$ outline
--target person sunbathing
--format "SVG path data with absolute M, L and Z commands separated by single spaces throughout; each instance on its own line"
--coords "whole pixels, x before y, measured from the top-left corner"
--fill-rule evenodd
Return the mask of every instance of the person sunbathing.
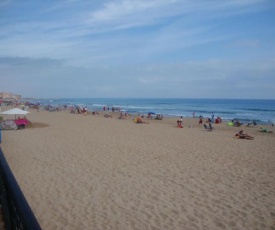
M 104 116 L 106 118 L 112 118 L 112 115 L 108 114 L 110 113 L 105 113 Z
M 150 119 L 152 119 L 152 117 L 151 113 L 148 113 L 148 114 L 147 118 Z
M 243 124 L 242 123 L 241 124 L 239 120 L 234 120 L 232 121 L 234 126 L 239 127 Z
M 252 140 L 255 138 L 247 134 L 242 133 L 244 132 L 243 131 L 242 129 L 241 131 L 238 132 L 240 133 L 235 134 L 235 138 L 239 139 L 243 139 Z
M 118 118 L 119 119 L 125 119 L 126 118 L 123 114 L 122 112 L 121 112 Z
M 163 116 L 159 114 L 156 114 L 158 115 L 154 118 L 157 120 L 162 120 L 163 118 Z
M 141 125 L 141 123 L 148 124 L 150 123 L 148 122 L 141 121 L 143 120 L 139 117 L 138 117 L 134 119 L 136 123 L 140 123 Z

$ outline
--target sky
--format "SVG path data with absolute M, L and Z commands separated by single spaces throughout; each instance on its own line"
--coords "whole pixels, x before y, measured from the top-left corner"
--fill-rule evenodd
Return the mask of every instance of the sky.
M 0 0 L 0 92 L 12 92 L 26 97 L 47 98 L 197 98 L 275 99 L 275 0 L 103 0 Z

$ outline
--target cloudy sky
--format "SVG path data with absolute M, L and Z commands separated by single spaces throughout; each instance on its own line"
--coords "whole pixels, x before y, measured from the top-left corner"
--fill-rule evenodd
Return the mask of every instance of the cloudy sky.
M 45 98 L 62 97 L 107 97 L 127 98 L 132 97 L 211 98 L 275 99 L 275 0 L 108 0 L 0 0 L 0 91 L 8 91 L 28 97 L 41 97 Z

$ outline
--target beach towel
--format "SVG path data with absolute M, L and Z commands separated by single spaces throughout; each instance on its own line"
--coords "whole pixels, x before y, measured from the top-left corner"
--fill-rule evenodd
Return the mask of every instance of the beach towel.
M 0 121 L 0 125 L 3 130 L 16 130 L 18 127 L 14 121 L 12 120 L 5 120 L 1 122 Z
M 228 122 L 228 124 L 227 122 L 228 126 L 234 126 L 233 122 Z
M 19 125 L 17 126 L 21 125 L 25 125 L 25 126 L 29 124 L 29 121 L 26 119 L 18 119 L 16 120 L 15 121 L 16 125 Z
M 261 132 L 269 133 L 273 133 L 273 131 L 269 131 L 268 129 L 261 127 L 261 131 L 260 129 Z

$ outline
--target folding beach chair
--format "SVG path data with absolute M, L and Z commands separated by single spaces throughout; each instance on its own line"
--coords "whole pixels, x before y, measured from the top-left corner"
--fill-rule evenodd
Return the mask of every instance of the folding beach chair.
M 205 124 L 204 123 L 204 128 L 209 131 L 212 131 L 213 129 L 212 125 L 213 124 L 209 123 L 209 127 Z

